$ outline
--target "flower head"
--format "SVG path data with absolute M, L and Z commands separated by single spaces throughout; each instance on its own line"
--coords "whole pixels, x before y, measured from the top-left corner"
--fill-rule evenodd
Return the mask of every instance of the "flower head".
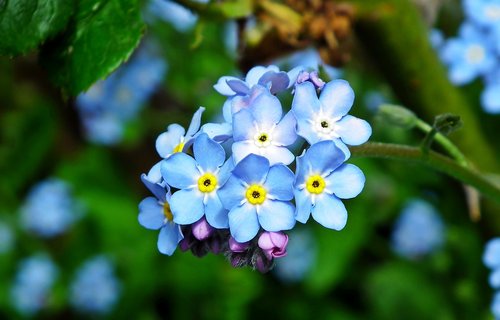
M 118 299 L 120 288 L 120 284 L 115 275 L 114 276 L 113 266 L 110 260 L 104 256 L 97 256 L 85 262 L 77 272 L 70 288 L 70 301 L 73 307 L 80 311 L 88 313 L 103 314 L 110 312 Z
M 354 100 L 354 92 L 346 80 L 334 80 L 324 85 L 318 98 L 315 87 L 312 82 L 307 81 L 296 85 L 294 98 L 292 104 L 292 110 L 297 120 L 297 134 L 307 140 L 311 145 L 317 142 L 325 140 L 330 140 L 334 141 L 336 145 L 342 149 L 346 155 L 350 154 L 345 144 L 352 145 L 358 145 L 367 141 L 371 134 L 371 126 L 365 121 L 347 114 L 351 108 Z
M 207 134 L 203 133 L 196 138 L 193 145 L 194 158 L 184 153 L 176 153 L 164 160 L 161 166 L 161 170 L 163 178 L 167 184 L 180 190 L 173 194 L 170 203 L 173 216 L 174 222 L 184 225 L 191 224 L 199 220 L 204 216 L 212 227 L 217 228 L 227 228 L 228 224 L 227 212 L 219 199 L 218 193 L 219 189 L 224 183 L 228 177 L 232 166 L 232 159 L 225 162 L 225 152 L 221 145 L 209 138 Z
M 347 210 L 340 199 L 348 199 L 357 196 L 362 190 L 364 186 L 365 178 L 361 170 L 357 167 L 351 164 L 344 164 L 345 156 L 343 152 L 331 141 L 322 141 L 312 145 L 302 156 L 297 158 L 297 170 L 294 185 L 294 191 L 296 203 L 296 220 L 305 224 L 311 214 L 315 220 L 325 227 L 337 230 L 341 230 L 345 226 L 347 219 Z
M 154 197 L 148 197 L 141 201 L 139 205 L 139 212 L 138 219 L 140 224 L 147 229 L 156 230 L 160 230 L 160 231 L 157 243 L 158 250 L 163 254 L 172 255 L 177 247 L 178 243 L 183 239 L 183 235 L 180 226 L 173 221 L 173 217 L 170 206 L 171 194 L 169 185 L 165 185 L 149 180 L 147 175 L 143 174 L 141 178 L 146 187 L 156 196 Z
M 488 268 L 493 269 L 500 268 L 500 237 L 499 237 L 491 239 L 487 244 L 486 244 L 483 256 L 483 262 Z
M 293 173 L 285 166 L 281 164 L 270 166 L 269 161 L 265 158 L 254 154 L 250 154 L 236 165 L 230 177 L 219 192 L 220 198 L 224 206 L 229 212 L 229 227 L 231 234 L 237 242 L 243 243 L 253 239 L 261 227 L 265 230 L 275 232 L 292 229 L 295 223 L 294 212 L 294 206 L 289 202 L 293 197 L 292 187 Z

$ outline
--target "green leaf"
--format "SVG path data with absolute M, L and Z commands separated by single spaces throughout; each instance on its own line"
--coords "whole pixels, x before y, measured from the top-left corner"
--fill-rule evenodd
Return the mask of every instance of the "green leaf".
M 42 64 L 46 67 L 54 83 L 62 87 L 67 93 L 74 95 L 89 88 L 94 82 L 108 75 L 130 56 L 139 43 L 144 29 L 144 25 L 140 15 L 140 3 L 136 0 L 81 0 L 78 5 L 76 14 L 65 33 L 44 47 L 41 53 Z
M 238 0 L 234 1 L 227 1 L 214 4 L 214 6 L 218 8 L 223 14 L 225 17 L 234 19 L 248 17 L 253 13 L 253 4 L 251 0 Z
M 64 28 L 73 12 L 74 2 L 66 0 L 17 0 L 13 1 L 5 0 L 0 0 L 0 55 L 17 55 L 26 53 L 41 44 L 48 38 L 53 36 Z

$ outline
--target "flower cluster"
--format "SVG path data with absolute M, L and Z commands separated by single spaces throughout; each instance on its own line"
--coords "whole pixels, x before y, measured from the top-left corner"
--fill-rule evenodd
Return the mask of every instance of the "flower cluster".
M 366 178 L 358 167 L 344 162 L 351 156 L 347 146 L 365 143 L 371 134 L 371 126 L 365 121 L 347 114 L 353 105 L 354 93 L 347 81 L 335 80 L 325 83 L 316 72 L 309 72 L 299 66 L 288 72 L 281 71 L 275 66 L 251 68 L 244 80 L 228 76 L 220 78 L 214 89 L 228 98 L 222 108 L 225 123 L 207 123 L 201 127 L 201 118 L 204 108 L 200 108 L 194 115 L 187 131 L 178 124 L 172 124 L 156 139 L 156 150 L 163 159 L 151 168 L 148 174 L 143 174 L 141 179 L 154 196 L 144 199 L 139 205 L 139 223 L 147 229 L 159 230 L 158 247 L 160 252 L 171 256 L 179 244 L 181 250 L 190 250 L 199 257 L 209 252 L 222 253 L 228 257 L 233 266 L 250 266 L 264 273 L 273 266 L 274 258 L 285 256 L 288 237 L 283 231 L 292 229 L 296 222 L 306 223 L 310 216 L 323 226 L 336 230 L 344 229 L 347 219 L 347 211 L 341 199 L 355 198 L 362 190 Z M 276 94 L 292 90 L 293 98 L 290 111 L 285 112 Z M 292 152 L 302 144 L 298 157 Z
M 443 222 L 441 218 L 432 205 L 422 200 L 411 200 L 404 208 L 395 224 L 392 236 L 392 246 L 394 251 L 401 256 L 410 259 L 416 259 L 433 252 L 439 248 L 444 243 L 444 234 L 445 230 Z
M 436 32 L 432 36 L 432 42 L 438 46 L 441 59 L 448 67 L 450 80 L 455 84 L 460 85 L 467 84 L 479 76 L 484 80 L 485 86 L 481 96 L 481 103 L 485 111 L 491 113 L 500 113 L 500 81 L 498 76 L 500 71 L 500 0 L 463 0 L 463 8 L 466 16 L 465 20 L 461 26 L 457 37 L 451 38 L 443 42 L 435 41 L 436 37 Z
M 485 250 L 483 256 L 483 261 L 486 266 L 492 270 L 489 279 L 489 283 L 491 287 L 497 290 L 495 294 L 491 305 L 491 309 L 495 319 L 500 319 L 500 238 L 497 237 L 489 241 L 486 245 Z

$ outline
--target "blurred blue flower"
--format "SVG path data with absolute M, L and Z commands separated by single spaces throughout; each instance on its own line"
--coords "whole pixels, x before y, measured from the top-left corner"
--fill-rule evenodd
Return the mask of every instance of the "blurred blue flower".
M 354 93 L 348 82 L 344 80 L 334 80 L 324 85 L 318 98 L 315 86 L 310 82 L 304 82 L 296 86 L 295 93 L 292 104 L 292 110 L 297 120 L 297 134 L 307 140 L 310 145 L 323 140 L 333 140 L 342 150 L 346 155 L 350 155 L 349 151 L 345 145 L 358 145 L 367 141 L 371 134 L 371 127 L 366 121 L 347 114 L 353 105 L 354 99 Z
M 441 30 L 434 28 L 430 30 L 429 36 L 429 40 L 434 49 L 435 49 L 439 50 L 441 47 L 445 42 L 445 40 L 443 32 Z
M 392 248 L 399 255 L 410 259 L 414 259 L 433 252 L 443 245 L 445 228 L 442 219 L 433 206 L 422 200 L 412 200 L 406 204 L 395 224 L 392 235 Z
M 441 48 L 440 56 L 443 61 L 448 67 L 448 73 L 451 82 L 458 85 L 462 85 L 470 82 L 478 76 L 482 76 L 491 71 L 496 62 L 496 58 L 492 50 L 491 44 L 486 34 L 470 23 L 463 23 L 460 28 L 458 38 L 452 38 L 446 41 Z
M 194 158 L 184 153 L 176 153 L 164 160 L 161 166 L 161 171 L 164 181 L 169 185 L 180 190 L 173 194 L 169 202 L 172 212 L 174 222 L 183 225 L 191 224 L 199 220 L 205 215 L 208 222 L 212 227 L 220 229 L 228 227 L 227 209 L 225 210 L 219 198 L 218 193 L 219 188 L 223 185 L 229 176 L 232 165 L 232 158 L 225 163 L 225 151 L 221 145 L 209 138 L 207 134 L 202 133 L 195 140 L 193 146 Z
M 485 112 L 493 114 L 500 114 L 500 62 L 493 72 L 485 77 L 485 87 L 482 93 L 480 98 L 482 107 Z
M 292 184 L 293 180 L 293 174 L 289 168 L 281 164 L 271 166 L 268 159 L 254 154 L 250 154 L 236 165 L 230 177 L 218 193 L 224 207 L 228 210 L 229 226 L 232 237 L 238 242 L 243 243 L 253 239 L 257 234 L 261 226 L 264 230 L 276 232 L 291 229 L 295 226 L 294 207 L 290 202 L 293 198 Z
M 490 27 L 495 25 L 500 24 L 500 1 L 496 0 L 463 0 L 463 8 L 465 13 L 467 17 L 480 26 L 485 27 Z
M 167 66 L 164 60 L 157 53 L 157 47 L 151 42 L 147 42 L 137 50 L 129 61 L 121 66 L 106 79 L 97 82 L 86 92 L 79 95 L 76 99 L 76 105 L 81 117 L 86 136 L 91 141 L 98 144 L 112 145 L 121 141 L 126 123 L 135 117 L 143 105 L 157 88 L 161 82 L 166 72 Z
M 110 260 L 104 256 L 97 256 L 85 262 L 77 272 L 70 288 L 70 301 L 72 306 L 79 311 L 87 313 L 102 314 L 110 312 L 118 300 L 121 286 L 119 281 L 114 274 L 114 268 Z
M 347 211 L 344 205 L 340 199 L 348 199 L 356 197 L 363 189 L 365 181 L 365 177 L 363 173 L 357 166 L 350 164 L 343 164 L 346 158 L 343 152 L 337 147 L 333 141 L 322 141 L 312 145 L 303 155 L 297 157 L 297 164 L 296 175 L 294 183 L 294 191 L 296 206 L 296 220 L 302 223 L 306 223 L 310 215 L 319 223 L 324 226 L 335 230 L 339 230 L 343 229 L 347 221 Z
M 379 91 L 376 91 L 372 90 L 374 91 L 369 91 L 365 93 L 364 98 L 364 102 L 367 108 L 368 109 L 372 111 L 377 111 L 380 106 L 381 105 L 388 102 L 388 97 L 387 99 L 386 95 Z
M 11 300 L 13 305 L 18 312 L 26 316 L 32 315 L 47 305 L 50 298 L 50 291 L 58 275 L 58 270 L 50 258 L 42 253 L 25 259 L 20 262 L 10 293 Z
M 279 259 L 274 260 L 276 264 L 275 266 L 274 273 L 281 281 L 289 283 L 294 283 L 302 281 L 312 269 L 316 260 L 317 250 L 315 239 L 309 229 L 302 228 L 304 229 L 295 229 L 291 231 L 290 230 L 287 248 L 287 255 Z
M 5 223 L 0 221 L 0 254 L 2 254 L 10 251 L 12 248 L 14 241 L 14 233 L 12 229 L 9 225 Z
M 158 19 L 169 23 L 176 29 L 181 32 L 185 32 L 189 30 L 194 26 L 197 21 L 198 17 L 188 9 L 181 5 L 173 1 L 165 0 L 150 0 L 144 13 L 146 21 L 151 24 Z
M 173 222 L 173 216 L 170 207 L 171 194 L 170 187 L 162 182 L 158 182 L 158 178 L 152 177 L 151 170 L 149 175 L 142 174 L 141 179 L 144 184 L 156 197 L 148 197 L 141 201 L 139 205 L 139 210 L 138 221 L 145 228 L 153 230 L 160 230 L 157 243 L 158 250 L 163 254 L 172 255 L 175 251 L 179 242 L 184 238 L 180 226 Z
M 65 182 L 58 179 L 52 178 L 41 182 L 34 186 L 29 192 L 24 204 L 20 210 L 20 217 L 23 228 L 41 237 L 51 237 L 59 235 L 68 230 L 83 214 L 83 208 L 81 204 L 75 200 L 72 194 L 70 186 Z
M 282 108 L 279 99 L 268 92 L 259 95 L 247 109 L 243 109 L 233 115 L 233 138 L 234 142 L 232 146 L 233 157 L 236 163 L 240 161 L 248 155 L 253 154 L 260 155 L 267 158 L 271 165 L 278 163 L 282 163 L 287 165 L 293 162 L 295 158 L 293 154 L 287 147 L 294 143 L 297 138 L 295 130 L 296 121 L 292 113 L 288 112 L 282 119 Z
M 330 79 L 334 79 L 339 78 L 342 74 L 342 70 L 323 63 L 323 62 L 318 52 L 315 48 L 311 47 L 294 53 L 286 57 L 279 59 L 275 64 L 282 66 L 288 66 L 291 68 L 301 67 L 305 70 L 317 70 L 321 67 L 329 78 Z
M 500 291 L 498 291 L 494 296 L 491 306 L 491 308 L 493 315 L 497 320 L 500 319 Z
M 491 239 L 486 245 L 485 248 L 483 255 L 483 262 L 487 267 L 491 269 L 495 269 L 500 268 L 500 237 L 499 237 Z

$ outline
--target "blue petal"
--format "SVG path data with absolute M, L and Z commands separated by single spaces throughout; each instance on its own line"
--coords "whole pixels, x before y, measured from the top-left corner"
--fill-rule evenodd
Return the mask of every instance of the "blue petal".
M 350 164 L 344 164 L 338 168 L 325 179 L 328 191 L 332 192 L 339 198 L 344 199 L 348 199 L 356 197 L 362 190 L 364 186 L 365 182 L 365 177 L 363 173 L 357 166 Z
M 291 164 L 295 159 L 295 155 L 289 150 L 285 147 L 275 146 L 276 145 L 271 145 L 264 148 L 259 148 L 260 154 L 268 159 L 271 165 L 277 164 L 281 163 L 287 165 Z
M 234 168 L 234 161 L 232 157 L 230 157 L 223 165 L 220 170 L 218 176 L 218 182 L 219 186 L 221 186 L 225 184 L 227 180 L 231 175 L 231 173 Z
M 223 205 L 226 209 L 230 210 L 234 207 L 240 205 L 241 201 L 245 198 L 245 194 L 246 188 L 238 178 L 232 175 L 221 188 L 217 192 L 218 195 Z
M 345 156 L 343 152 L 337 147 L 333 141 L 326 140 L 328 141 L 322 141 L 312 145 L 306 152 L 304 157 L 304 161 L 308 164 L 312 171 L 304 174 L 307 175 L 311 173 L 323 175 L 328 174 L 340 166 L 345 160 Z
M 196 139 L 193 146 L 193 150 L 195 159 L 200 167 L 205 171 L 211 172 L 215 172 L 225 161 L 225 152 L 222 146 L 208 137 L 208 135 L 202 132 Z
M 227 83 L 228 85 L 236 94 L 247 95 L 249 94 L 250 90 L 247 86 L 247 85 L 244 81 L 237 79 L 233 80 L 227 80 Z
M 260 228 L 259 222 L 257 217 L 256 208 L 252 205 L 247 203 L 240 206 L 234 207 L 229 213 L 229 225 L 230 231 L 232 236 L 237 242 L 242 243 L 252 240 L 257 234 Z
M 141 178 L 141 180 L 146 187 L 153 193 L 158 200 L 165 201 L 166 199 L 166 194 L 170 192 L 170 187 L 167 185 L 164 186 L 158 183 L 150 181 L 146 175 L 142 173 Z
M 319 99 L 321 103 L 322 108 L 326 115 L 328 115 L 334 118 L 343 116 L 347 114 L 351 108 L 353 104 L 354 100 L 354 92 L 348 82 L 344 80 L 337 79 L 327 83 L 323 88 L 320 95 Z
M 347 220 L 347 212 L 345 207 L 343 203 L 335 196 L 323 193 L 316 197 L 315 205 L 313 206 L 312 213 L 312 217 L 319 223 L 325 227 L 336 230 L 342 230 L 346 224 Z
M 317 96 L 316 90 L 313 84 L 308 81 L 298 84 L 295 88 L 295 92 L 294 97 L 292 103 L 292 110 L 296 118 L 299 123 L 303 120 L 311 119 L 314 115 L 320 111 L 320 103 Z
M 199 191 L 195 189 L 189 190 L 180 190 L 176 192 L 172 195 L 169 203 L 173 216 L 175 223 L 183 225 L 191 224 L 199 220 L 204 214 L 203 195 Z
M 254 118 L 255 122 L 259 125 L 261 129 L 270 129 L 280 121 L 283 113 L 281 104 L 278 98 L 273 95 L 269 92 L 265 92 L 257 96 L 251 104 L 249 108 Z
M 172 124 L 168 126 L 167 131 L 159 135 L 156 141 L 156 149 L 158 153 L 162 158 L 166 158 L 173 153 L 174 148 L 179 144 L 184 136 L 185 132 L 184 128 L 177 124 Z
M 312 204 L 310 195 L 305 189 L 301 190 L 296 189 L 295 187 L 294 191 L 296 207 L 295 215 L 295 219 L 300 222 L 305 224 L 308 220 L 310 216 Z
M 318 134 L 314 129 L 313 125 L 306 119 L 302 118 L 297 118 L 297 134 L 302 137 L 311 145 L 321 140 L 321 138 Z M 294 114 L 297 116 L 295 112 Z
M 160 229 L 164 223 L 165 217 L 163 213 L 163 208 L 158 202 L 158 200 L 152 197 L 148 197 L 141 201 L 139 205 L 139 211 L 138 220 L 141 225 L 147 229 L 156 230 Z
M 161 166 L 161 171 L 163 178 L 166 182 L 166 183 L 175 188 L 182 189 L 188 188 L 193 186 L 197 184 L 197 180 L 200 175 L 196 162 L 193 158 L 184 153 L 176 153 L 164 160 Z
M 229 228 L 228 215 L 228 211 L 223 206 L 217 194 L 215 194 L 208 197 L 207 202 L 205 208 L 205 213 L 207 222 L 213 227 L 218 229 Z
M 367 121 L 348 115 L 345 115 L 341 120 L 336 123 L 336 131 L 340 136 L 343 142 L 350 145 L 359 145 L 364 143 L 368 140 L 371 135 L 372 131 L 371 127 Z
M 463 85 L 468 83 L 472 81 L 477 75 L 477 71 L 475 68 L 468 64 L 464 63 L 460 64 L 457 64 L 450 66 L 448 73 L 449 78 L 452 83 L 456 85 Z
M 223 115 L 224 121 L 225 121 L 230 124 L 232 123 L 232 117 L 233 115 L 232 110 L 232 106 L 233 98 L 229 98 L 224 102 L 223 107 Z
M 485 112 L 493 114 L 500 114 L 500 83 L 493 83 L 488 85 L 487 85 L 481 94 L 481 104 Z
M 247 109 L 243 109 L 233 115 L 233 139 L 235 142 L 248 140 L 253 139 L 254 134 L 256 134 L 253 123 L 254 119 L 251 114 Z
M 289 202 L 267 199 L 260 207 L 258 213 L 258 217 L 260 224 L 264 230 L 273 232 L 292 229 L 294 226 L 296 221 L 295 216 L 295 207 Z
M 301 155 L 296 158 L 296 165 L 294 186 L 297 186 L 301 184 L 305 183 L 306 176 L 307 176 L 311 173 L 312 169 L 311 164 L 307 157 L 305 156 L 306 152 L 305 148 Z
M 291 170 L 284 165 L 278 164 L 270 168 L 265 182 L 263 186 L 267 191 L 269 195 L 278 200 L 287 201 L 293 199 L 293 189 L 292 191 L 294 176 Z
M 161 183 L 163 180 L 161 173 L 161 163 L 162 161 L 161 160 L 155 164 L 149 171 L 146 177 L 146 178 L 149 182 L 156 183 Z
M 339 149 L 344 153 L 345 157 L 345 161 L 346 161 L 350 158 L 351 154 L 350 151 L 346 145 L 341 139 L 335 138 L 336 139 L 332 139 L 332 140 Z
M 226 76 L 219 78 L 218 83 L 213 86 L 216 91 L 223 95 L 228 96 L 232 96 L 236 94 L 230 87 L 227 83 L 227 81 L 234 80 L 239 80 L 238 78 L 229 76 Z
M 498 238 L 494 238 L 487 243 L 483 254 L 483 262 L 488 268 L 493 269 L 500 268 L 500 237 L 496 237 Z
M 199 107 L 199 108 L 194 114 L 188 129 L 186 133 L 186 137 L 189 138 L 195 135 L 198 131 L 200 127 L 201 123 L 201 118 L 203 113 L 205 109 L 204 107 Z
M 260 85 L 256 85 L 254 86 L 253 86 L 249 94 L 250 95 L 240 96 L 236 96 L 232 101 L 231 106 L 231 110 L 232 114 L 236 114 L 240 110 L 249 108 L 250 105 L 254 102 L 256 98 L 262 94 L 267 94 L 269 93 L 269 89 Z
M 288 146 L 294 143 L 297 139 L 296 128 L 297 123 L 295 117 L 292 112 L 288 112 L 279 123 L 276 127 L 273 133 L 273 142 L 281 146 Z
M 238 163 L 232 171 L 233 175 L 237 177 L 249 185 L 254 184 L 262 184 L 265 180 L 270 167 L 268 159 L 254 154 L 250 154 Z
M 263 86 L 267 86 L 268 83 L 271 83 L 270 92 L 273 94 L 283 91 L 288 88 L 289 82 L 288 74 L 282 71 L 278 72 L 272 71 L 268 71 L 260 78 L 258 83 Z
M 234 160 L 235 164 L 239 162 L 249 155 L 252 154 L 260 155 L 262 153 L 260 148 L 252 141 L 242 141 L 238 142 L 234 142 L 231 147 L 232 149 L 232 156 Z
M 201 128 L 200 131 L 207 134 L 210 138 L 217 142 L 221 143 L 227 140 L 232 137 L 232 125 L 229 123 L 206 123 L 208 124 L 204 124 Z
M 500 268 L 494 270 L 493 271 L 490 275 L 489 279 L 489 283 L 492 288 L 499 289 L 500 287 Z
M 306 69 L 304 66 L 298 66 L 294 68 L 287 73 L 289 79 L 289 83 L 288 88 L 292 87 L 295 84 L 299 74 Z
M 266 72 L 271 71 L 279 71 L 278 67 L 272 66 L 268 68 L 261 66 L 256 66 L 249 70 L 247 74 L 246 75 L 245 81 L 248 85 L 250 88 L 257 84 L 258 84 L 259 80 Z
M 177 245 L 183 238 L 183 236 L 179 226 L 175 224 L 171 223 L 167 223 L 160 231 L 157 244 L 158 249 L 162 254 L 171 255 L 176 251 Z

